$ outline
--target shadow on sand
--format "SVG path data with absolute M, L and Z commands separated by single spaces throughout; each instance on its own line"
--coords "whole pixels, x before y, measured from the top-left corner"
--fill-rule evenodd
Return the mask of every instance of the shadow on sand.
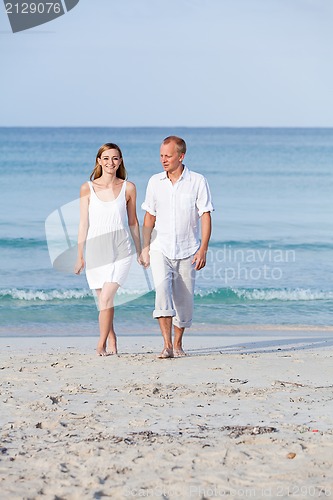
M 284 352 L 284 353 L 297 351 L 318 349 L 320 348 L 333 346 L 333 338 L 321 337 L 314 338 L 300 338 L 288 339 L 262 340 L 255 342 L 242 342 L 230 345 L 211 347 L 196 349 L 186 349 L 187 353 L 191 356 L 203 355 L 220 353 L 221 354 L 244 354 Z

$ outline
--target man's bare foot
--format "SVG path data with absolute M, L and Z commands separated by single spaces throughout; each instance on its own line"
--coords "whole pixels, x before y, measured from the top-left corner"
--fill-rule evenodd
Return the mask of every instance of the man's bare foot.
M 172 358 L 174 357 L 173 350 L 172 348 L 164 348 L 161 353 L 158 357 L 159 359 L 163 359 Z
M 188 355 L 183 351 L 183 349 L 181 348 L 173 348 L 173 351 L 174 357 L 183 357 Z

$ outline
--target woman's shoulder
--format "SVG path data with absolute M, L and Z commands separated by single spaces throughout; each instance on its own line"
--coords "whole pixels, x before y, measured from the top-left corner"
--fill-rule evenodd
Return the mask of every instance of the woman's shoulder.
M 134 192 L 136 191 L 136 187 L 134 183 L 130 181 L 127 180 L 126 183 L 126 190 L 129 192 Z
M 89 184 L 90 183 L 86 182 L 82 184 L 80 190 L 80 194 L 81 196 L 85 196 L 90 194 L 90 189 Z

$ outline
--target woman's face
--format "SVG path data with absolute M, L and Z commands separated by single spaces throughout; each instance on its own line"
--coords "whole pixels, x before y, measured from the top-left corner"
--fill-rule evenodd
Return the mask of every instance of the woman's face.
M 122 161 L 122 157 L 121 159 L 118 149 L 109 149 L 105 151 L 104 151 L 101 156 L 102 157 L 98 158 L 98 162 L 101 166 L 103 171 L 103 173 L 110 174 L 115 174 L 120 165 Z

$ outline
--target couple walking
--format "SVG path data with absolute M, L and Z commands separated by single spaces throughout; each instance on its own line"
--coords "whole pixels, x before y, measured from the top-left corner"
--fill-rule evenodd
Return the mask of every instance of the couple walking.
M 145 212 L 142 234 L 143 243 L 142 248 L 136 209 L 136 189 L 134 184 L 126 180 L 127 175 L 121 150 L 116 144 L 108 143 L 102 146 L 97 153 L 95 166 L 89 181 L 83 184 L 80 191 L 80 220 L 78 238 L 78 255 L 74 273 L 78 274 L 85 268 L 89 287 L 95 291 L 98 300 L 100 336 L 96 353 L 101 356 L 117 353 L 117 341 L 113 326 L 114 312 L 113 300 L 118 289 L 125 281 L 132 261 L 131 238 L 135 247 L 138 263 L 146 268 L 151 266 L 156 293 L 153 317 L 158 319 L 165 344 L 159 358 L 168 358 L 185 355 L 182 345 L 184 330 L 192 325 L 195 272 L 205 267 L 207 250 L 211 232 L 211 213 L 213 209 L 208 183 L 202 175 L 189 170 L 183 163 L 186 152 L 186 142 L 177 136 L 169 136 L 161 143 L 160 158 L 164 172 L 153 175 L 148 182 L 145 200 L 142 205 Z

